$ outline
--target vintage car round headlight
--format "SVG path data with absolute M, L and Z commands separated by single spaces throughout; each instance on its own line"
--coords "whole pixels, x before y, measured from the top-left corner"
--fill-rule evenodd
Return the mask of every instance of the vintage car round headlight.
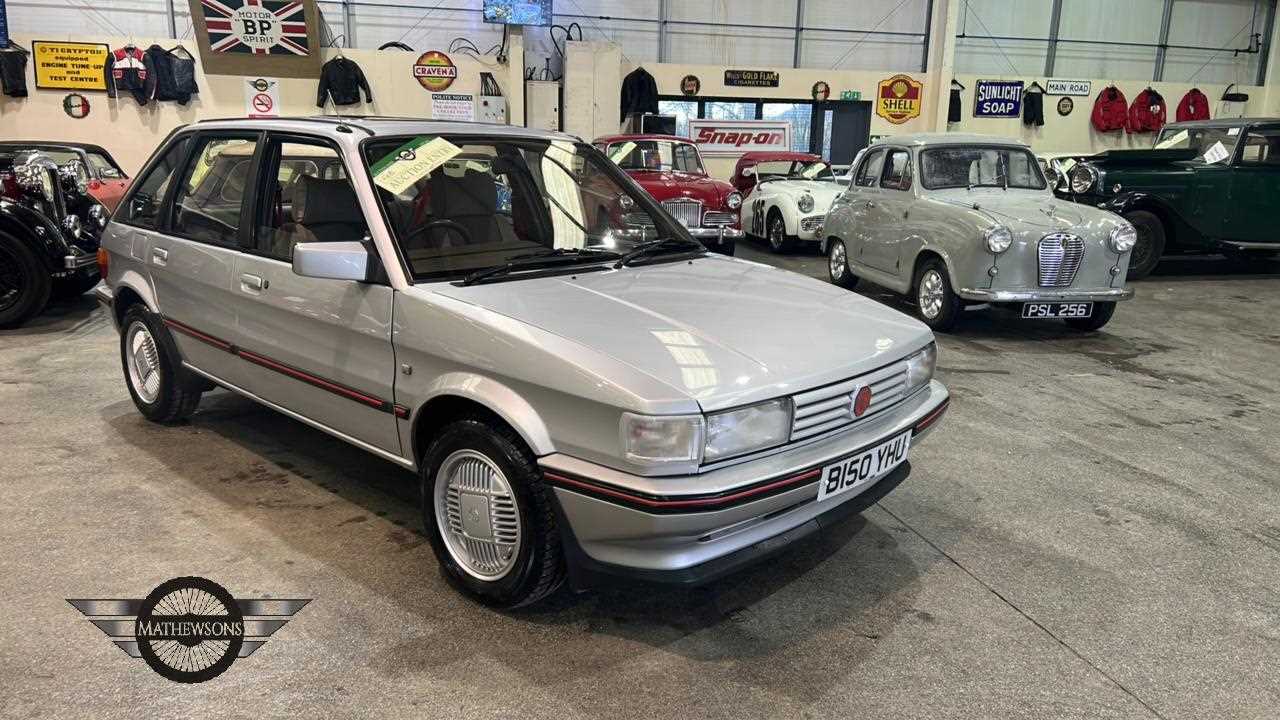
M 88 215 L 91 221 L 100 229 L 105 227 L 108 223 L 109 217 L 104 206 L 95 202 L 90 207 L 88 211 Z
M 1093 188 L 1098 179 L 1098 171 L 1093 167 L 1086 163 L 1077 163 L 1071 170 L 1069 174 L 1069 183 L 1071 192 L 1079 194 L 1085 193 Z
M 624 194 L 619 195 L 618 201 L 621 208 L 625 211 L 629 211 L 633 209 L 635 205 L 634 199 L 630 196 L 624 193 Z
M 806 213 L 810 212 L 814 209 L 815 203 L 813 196 L 805 192 L 797 201 L 797 206 L 800 211 Z
M 1135 228 L 1128 221 L 1114 227 L 1109 236 L 1109 242 L 1111 249 L 1118 253 L 1123 253 L 1131 250 L 1136 243 L 1137 236 Z
M 1011 230 L 1007 227 L 1002 225 L 997 225 L 990 228 L 985 232 L 984 237 L 986 245 L 991 252 L 998 254 L 1007 250 L 1011 245 L 1013 238 Z
M 82 195 L 87 193 L 89 177 L 88 172 L 83 163 L 77 159 L 72 159 L 59 166 L 57 172 L 60 181 L 65 191 L 70 192 L 75 192 Z
M 731 210 L 736 210 L 740 208 L 742 204 L 742 198 L 741 194 L 735 191 L 730 193 L 726 196 L 724 201 L 727 208 Z
M 49 202 L 53 202 L 55 189 L 49 171 L 57 172 L 58 166 L 54 161 L 41 153 L 32 151 L 21 153 L 15 157 L 14 168 L 14 177 L 19 187 L 28 192 L 39 196 Z
M 78 240 L 81 236 L 83 228 L 81 219 L 76 215 L 68 215 L 62 222 L 63 230 L 74 240 Z

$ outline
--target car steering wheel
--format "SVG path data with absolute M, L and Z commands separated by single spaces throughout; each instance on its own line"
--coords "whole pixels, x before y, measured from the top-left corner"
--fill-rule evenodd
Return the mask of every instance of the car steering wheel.
M 455 230 L 462 237 L 465 244 L 472 244 L 474 241 L 472 236 L 468 230 L 462 225 L 452 220 L 446 219 L 437 219 L 423 225 L 420 232 L 427 236 L 435 228 Z

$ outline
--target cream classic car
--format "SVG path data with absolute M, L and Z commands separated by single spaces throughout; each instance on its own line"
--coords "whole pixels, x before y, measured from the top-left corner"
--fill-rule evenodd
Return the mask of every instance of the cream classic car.
M 818 243 L 822 237 L 820 232 L 826 212 L 837 195 L 844 191 L 844 186 L 838 183 L 830 165 L 817 155 L 793 152 L 766 151 L 744 153 L 736 164 L 732 183 L 743 197 L 741 208 L 741 226 L 747 234 L 767 239 L 771 250 L 778 252 L 789 250 L 799 243 Z
M 919 317 L 937 331 L 954 327 L 966 303 L 1011 305 L 1026 319 L 1061 318 L 1074 329 L 1097 330 L 1111 319 L 1117 302 L 1133 297 L 1125 283 L 1125 271 L 1136 236 L 1133 226 L 1113 213 L 1056 199 L 1030 148 L 1016 140 L 950 133 L 898 136 L 875 143 L 860 156 L 851 185 L 832 205 L 822 229 L 831 282 L 851 289 L 860 278 L 915 298 Z

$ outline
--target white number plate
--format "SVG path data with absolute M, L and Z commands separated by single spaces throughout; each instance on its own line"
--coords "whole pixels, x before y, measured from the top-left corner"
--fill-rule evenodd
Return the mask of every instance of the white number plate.
M 909 430 L 870 449 L 823 467 L 817 500 L 821 501 L 868 484 L 889 472 L 907 458 L 912 431 Z
M 1073 303 L 1054 302 L 1056 303 L 1024 303 L 1022 317 L 1027 318 L 1087 318 L 1091 316 L 1093 302 Z

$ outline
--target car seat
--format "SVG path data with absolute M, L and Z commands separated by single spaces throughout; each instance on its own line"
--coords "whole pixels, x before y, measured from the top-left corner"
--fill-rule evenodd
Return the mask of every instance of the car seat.
M 432 215 L 434 220 L 450 220 L 462 226 L 467 232 L 467 237 L 460 237 L 457 231 L 446 227 L 433 231 L 432 244 L 445 247 L 467 244 L 482 244 L 500 241 L 502 236 L 497 216 L 497 188 L 493 175 L 468 169 L 460 176 L 454 176 L 438 170 L 432 173 L 429 183 Z
M 271 254 L 291 260 L 294 244 L 304 242 L 360 241 L 367 232 L 367 226 L 352 187 L 346 179 L 327 180 L 302 174 L 293 184 L 291 210 L 293 222 L 285 225 L 275 235 Z

